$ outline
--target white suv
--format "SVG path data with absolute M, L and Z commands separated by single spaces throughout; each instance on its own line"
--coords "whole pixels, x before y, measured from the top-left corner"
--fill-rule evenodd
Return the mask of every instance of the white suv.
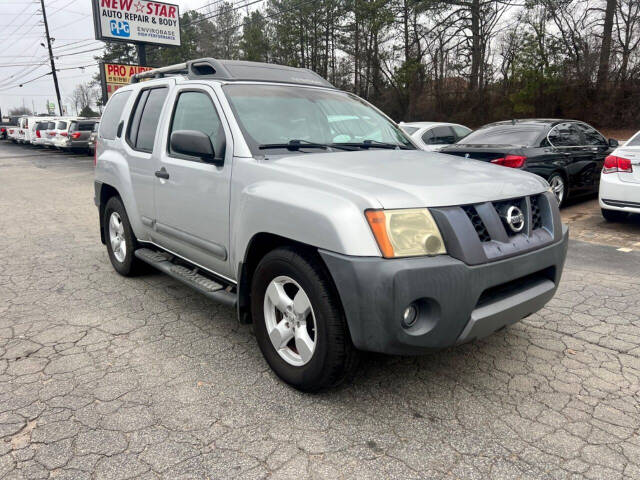
M 622 146 L 613 151 L 605 160 L 600 181 L 599 196 L 599 201 L 603 217 L 608 221 L 620 221 L 625 219 L 629 213 L 640 213 L 640 130 Z

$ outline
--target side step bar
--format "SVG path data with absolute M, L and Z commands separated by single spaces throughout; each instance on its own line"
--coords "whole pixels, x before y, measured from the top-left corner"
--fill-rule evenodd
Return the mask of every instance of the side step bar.
M 172 263 L 172 255 L 164 252 L 160 252 L 145 248 L 140 248 L 134 252 L 136 257 L 157 269 L 196 290 L 207 297 L 213 300 L 232 307 L 236 307 L 237 295 L 227 290 L 220 284 L 203 275 L 199 274 L 197 268 L 190 269 L 182 265 Z

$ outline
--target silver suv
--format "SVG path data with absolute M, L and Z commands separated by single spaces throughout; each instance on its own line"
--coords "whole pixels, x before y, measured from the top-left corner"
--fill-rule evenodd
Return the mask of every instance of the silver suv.
M 569 237 L 548 184 L 536 175 L 486 163 L 419 150 L 391 119 L 355 95 L 340 91 L 310 70 L 250 62 L 201 59 L 140 74 L 112 96 L 102 117 L 96 145 L 95 202 L 99 210 L 101 237 L 113 266 L 122 275 L 135 275 L 147 263 L 215 300 L 236 309 L 239 322 L 253 323 L 257 342 L 269 365 L 283 380 L 301 390 L 312 391 L 337 384 L 355 368 L 358 350 L 400 354 L 418 354 L 482 338 L 537 311 L 553 297 L 560 279 Z

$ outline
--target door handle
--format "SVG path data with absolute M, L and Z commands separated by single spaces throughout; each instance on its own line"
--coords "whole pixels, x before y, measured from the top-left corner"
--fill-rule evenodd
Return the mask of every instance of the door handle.
M 169 174 L 163 166 L 160 170 L 156 171 L 155 172 L 155 176 L 162 179 L 169 179 L 170 175 Z

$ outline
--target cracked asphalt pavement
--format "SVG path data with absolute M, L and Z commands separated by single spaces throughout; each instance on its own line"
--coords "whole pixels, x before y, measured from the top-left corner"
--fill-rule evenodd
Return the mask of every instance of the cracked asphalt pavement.
M 121 278 L 112 268 L 98 236 L 97 210 L 93 204 L 92 159 L 2 143 L 0 147 L 0 478 L 13 479 L 370 478 L 494 478 L 580 478 L 599 479 L 640 478 L 640 253 L 620 253 L 613 247 L 572 241 L 564 276 L 556 297 L 541 312 L 482 341 L 422 357 L 366 356 L 353 382 L 322 394 L 304 395 L 284 385 L 272 374 L 258 350 L 250 326 L 238 325 L 231 309 L 212 302 L 156 272 L 134 279 Z

